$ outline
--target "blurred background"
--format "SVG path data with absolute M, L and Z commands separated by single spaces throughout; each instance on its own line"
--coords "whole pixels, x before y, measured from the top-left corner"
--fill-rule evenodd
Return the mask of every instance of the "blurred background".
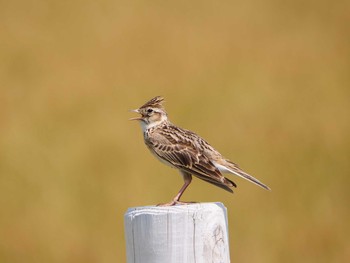
M 347 262 L 350 257 L 350 190 L 350 125 L 349 121 L 350 77 L 350 1 L 174 1 L 90 1 L 14 0 L 0 2 L 0 224 L 0 262 L 126 262 L 123 217 L 128 207 L 151 205 L 169 201 L 184 183 L 178 173 L 154 159 L 144 145 L 139 124 L 127 120 L 136 115 L 127 111 L 138 107 L 156 95 L 164 95 L 170 119 L 173 123 L 196 132 L 208 141 L 225 156 L 272 188 L 270 193 L 234 176 L 238 187 L 233 195 L 195 178 L 182 200 L 206 202 L 221 201 L 228 208 L 231 254 L 231 262 Z

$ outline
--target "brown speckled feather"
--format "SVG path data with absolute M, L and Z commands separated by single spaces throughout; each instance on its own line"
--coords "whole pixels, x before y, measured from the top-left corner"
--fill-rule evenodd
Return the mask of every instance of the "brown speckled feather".
M 147 130 L 144 135 L 145 142 L 151 152 L 163 162 L 164 162 L 170 166 L 187 172 L 196 176 L 201 179 L 220 187 L 230 192 L 234 192 L 229 187 L 236 187 L 236 184 L 230 180 L 224 177 L 208 156 L 206 154 L 209 150 L 212 154 L 214 150 L 219 157 L 221 155 L 213 149 L 209 144 L 194 133 L 177 127 L 168 122 L 153 128 Z

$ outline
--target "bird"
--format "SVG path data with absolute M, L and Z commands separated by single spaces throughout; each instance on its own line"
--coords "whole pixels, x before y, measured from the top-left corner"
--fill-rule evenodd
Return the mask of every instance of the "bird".
M 179 191 L 173 199 L 167 203 L 159 204 L 159 206 L 170 206 L 188 204 L 194 202 L 182 202 L 180 199 L 186 189 L 190 184 L 192 180 L 192 175 L 209 183 L 219 187 L 229 192 L 233 193 L 232 187 L 238 187 L 233 181 L 223 176 L 223 173 L 229 173 L 243 178 L 269 191 L 270 188 L 251 175 L 243 171 L 238 165 L 226 158 L 215 149 L 205 140 L 195 133 L 191 131 L 176 126 L 169 121 L 168 116 L 163 105 L 164 98 L 160 96 L 156 96 L 137 109 L 131 111 L 138 113 L 140 116 L 129 119 L 138 121 L 141 125 L 145 144 L 152 154 L 163 163 L 178 170 L 183 177 L 184 183 Z

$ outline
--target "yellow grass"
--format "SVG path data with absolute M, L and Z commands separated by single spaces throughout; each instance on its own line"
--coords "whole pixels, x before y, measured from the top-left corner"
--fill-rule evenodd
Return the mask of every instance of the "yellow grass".
M 349 1 L 136 1 L 39 1 L 3 1 L 0 5 L 0 179 L 0 262 L 125 262 L 123 215 L 128 207 L 154 204 L 169 201 L 183 183 L 176 171 L 162 165 L 146 151 L 139 126 L 127 120 L 134 116 L 128 110 L 139 106 L 155 95 L 164 95 L 170 118 L 174 123 L 199 133 L 226 156 L 271 187 L 273 192 L 264 191 L 238 178 L 234 178 L 238 186 L 234 195 L 195 179 L 183 199 L 201 201 L 221 201 L 227 206 L 229 214 L 231 254 L 232 262 L 346 262 L 350 257 L 349 228 L 350 216 L 350 144 L 349 99 L 350 73 Z

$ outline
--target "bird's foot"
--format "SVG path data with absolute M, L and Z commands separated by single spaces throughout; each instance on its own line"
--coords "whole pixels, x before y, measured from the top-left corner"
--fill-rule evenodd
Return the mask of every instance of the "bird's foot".
M 176 200 L 172 200 L 171 202 L 158 204 L 156 205 L 159 206 L 163 207 L 170 206 L 183 205 L 187 205 L 197 203 L 195 202 L 184 202 Z

